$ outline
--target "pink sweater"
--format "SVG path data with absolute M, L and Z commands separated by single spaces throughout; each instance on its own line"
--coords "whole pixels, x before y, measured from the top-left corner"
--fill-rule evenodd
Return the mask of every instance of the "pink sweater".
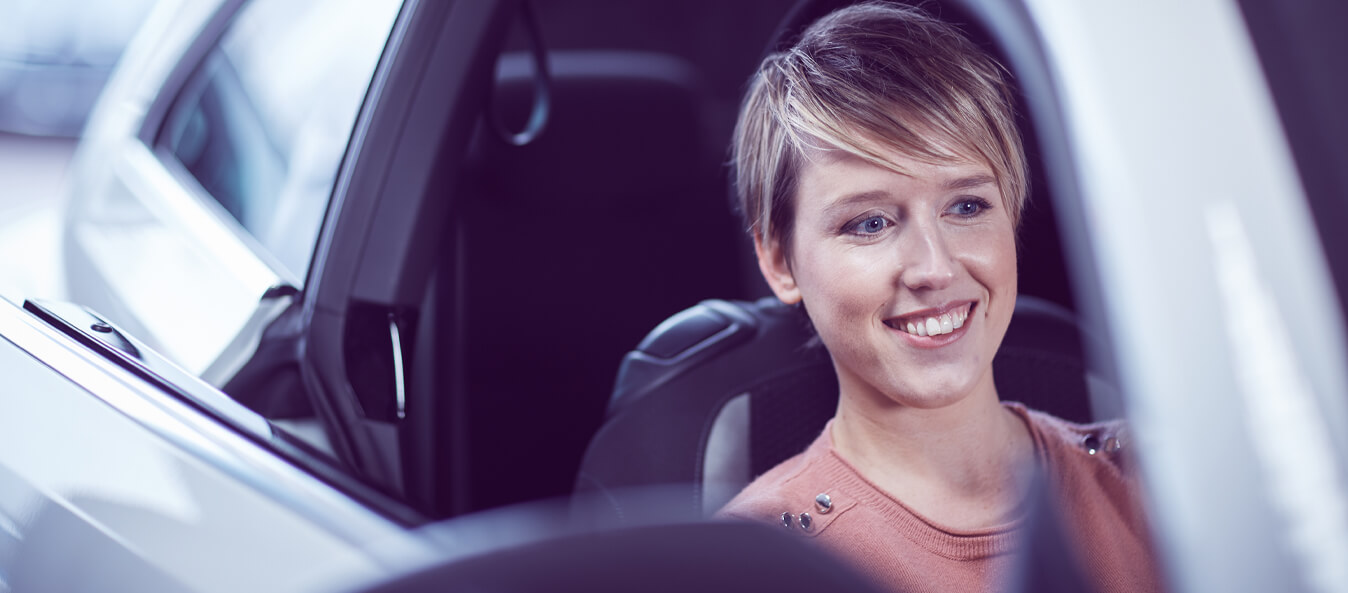
M 920 516 L 867 480 L 833 450 L 829 425 L 808 449 L 760 476 L 718 513 L 722 516 L 774 523 L 826 546 L 883 584 L 897 591 L 995 591 L 1007 588 L 1023 517 L 993 528 L 969 532 L 946 528 Z M 1138 484 L 1124 470 L 1123 441 L 1119 422 L 1079 426 L 1010 402 L 1005 405 L 1026 420 L 1040 465 L 1045 468 L 1063 506 L 1063 521 L 1088 578 L 1100 593 L 1162 591 L 1149 542 L 1146 519 L 1138 501 Z M 823 493 L 829 498 L 827 508 L 815 499 Z

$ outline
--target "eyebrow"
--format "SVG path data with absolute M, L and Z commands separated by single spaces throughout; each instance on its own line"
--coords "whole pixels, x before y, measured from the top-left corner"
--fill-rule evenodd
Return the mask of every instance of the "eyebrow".
M 995 184 L 996 180 L 993 176 L 985 174 L 977 174 L 972 176 L 962 177 L 949 181 L 944 184 L 944 188 L 949 191 L 966 190 L 988 184 Z
M 946 191 L 957 191 L 970 189 L 996 183 L 995 177 L 987 174 L 976 174 L 950 180 L 942 185 Z M 832 210 L 848 206 L 858 203 L 886 199 L 889 195 L 885 190 L 871 190 L 848 195 L 833 202 L 827 208 Z
M 883 190 L 871 190 L 848 195 L 837 200 L 826 206 L 826 210 L 831 211 L 842 209 L 857 203 L 882 200 L 888 198 L 889 194 Z

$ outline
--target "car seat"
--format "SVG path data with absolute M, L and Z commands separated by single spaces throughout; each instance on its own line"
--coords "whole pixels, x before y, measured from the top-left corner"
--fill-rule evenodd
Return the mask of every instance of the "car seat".
M 759 474 L 806 448 L 837 409 L 837 378 L 825 348 L 812 344 L 813 332 L 801 310 L 770 297 L 755 302 L 705 301 L 660 323 L 622 362 L 605 423 L 593 438 L 583 460 L 576 486 L 577 500 L 585 501 L 587 516 L 592 521 L 619 521 L 647 487 L 681 488 L 677 512 L 700 517 L 715 512 Z M 1088 389 L 1092 383 L 1083 356 L 1081 334 L 1071 313 L 1060 306 L 1035 297 L 1020 296 L 1007 333 L 994 360 L 994 379 L 1001 397 L 1080 423 L 1090 420 Z
M 739 294 L 740 262 L 723 255 L 740 251 L 738 222 L 724 203 L 723 150 L 708 139 L 705 93 L 697 69 L 677 57 L 661 53 L 550 50 L 551 116 L 538 140 L 520 147 L 503 141 L 484 125 L 472 152 L 471 177 L 456 210 L 462 266 L 459 288 L 467 314 L 454 328 L 466 345 L 464 417 L 472 417 L 450 448 L 471 461 L 466 511 L 568 493 L 587 441 L 604 417 L 605 396 L 612 389 L 614 364 L 650 328 L 673 312 L 693 305 L 709 294 Z M 512 127 L 511 114 L 527 113 L 534 96 L 534 79 L 527 54 L 506 54 L 499 65 L 494 102 L 504 125 Z

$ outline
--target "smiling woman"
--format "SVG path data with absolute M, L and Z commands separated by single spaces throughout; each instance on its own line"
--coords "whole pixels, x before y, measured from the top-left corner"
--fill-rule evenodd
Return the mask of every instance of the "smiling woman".
M 1081 426 L 999 399 L 992 364 L 1010 323 L 1017 295 L 1016 233 L 1027 190 L 1025 161 L 1003 69 L 953 27 L 915 10 L 871 2 L 835 12 L 810 27 L 791 50 L 767 57 L 751 85 L 736 132 L 735 157 L 740 204 L 750 224 L 761 272 L 778 298 L 805 310 L 837 373 L 840 399 L 835 415 L 809 449 L 760 476 L 722 510 L 721 515 L 797 526 L 889 586 L 905 591 L 999 589 L 1009 576 L 1010 554 L 1024 531 L 1030 472 L 1048 475 L 1095 589 L 1103 591 L 1155 591 L 1159 586 L 1136 481 L 1120 453 L 1123 432 L 1117 424 Z M 1083 535 L 1100 532 L 1123 534 L 1106 542 Z
M 963 189 L 966 180 L 988 177 L 986 167 L 972 164 L 938 165 L 923 163 L 895 152 L 887 157 L 908 174 L 876 166 L 838 149 L 807 156 L 800 170 L 792 245 L 758 241 L 764 275 L 783 302 L 802 302 L 833 357 L 843 393 L 867 408 L 895 402 L 924 409 L 938 407 L 976 391 L 995 400 L 989 365 L 1010 321 L 1016 294 L 1015 246 L 1011 220 L 993 183 Z M 961 318 L 961 327 L 956 332 L 953 318 Z

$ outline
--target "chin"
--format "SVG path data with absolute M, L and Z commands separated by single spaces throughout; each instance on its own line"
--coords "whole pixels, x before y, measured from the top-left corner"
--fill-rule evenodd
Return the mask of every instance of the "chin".
M 901 405 L 922 409 L 940 409 L 962 402 L 976 394 L 984 374 L 974 376 L 966 375 L 965 380 L 954 380 L 947 375 L 924 380 L 920 377 L 910 377 L 905 381 L 892 382 L 890 389 L 885 390 L 889 399 Z
M 945 408 L 961 402 L 972 394 L 967 391 L 952 391 L 940 390 L 936 391 L 925 391 L 890 394 L 890 399 L 900 405 L 920 409 L 933 410 Z

